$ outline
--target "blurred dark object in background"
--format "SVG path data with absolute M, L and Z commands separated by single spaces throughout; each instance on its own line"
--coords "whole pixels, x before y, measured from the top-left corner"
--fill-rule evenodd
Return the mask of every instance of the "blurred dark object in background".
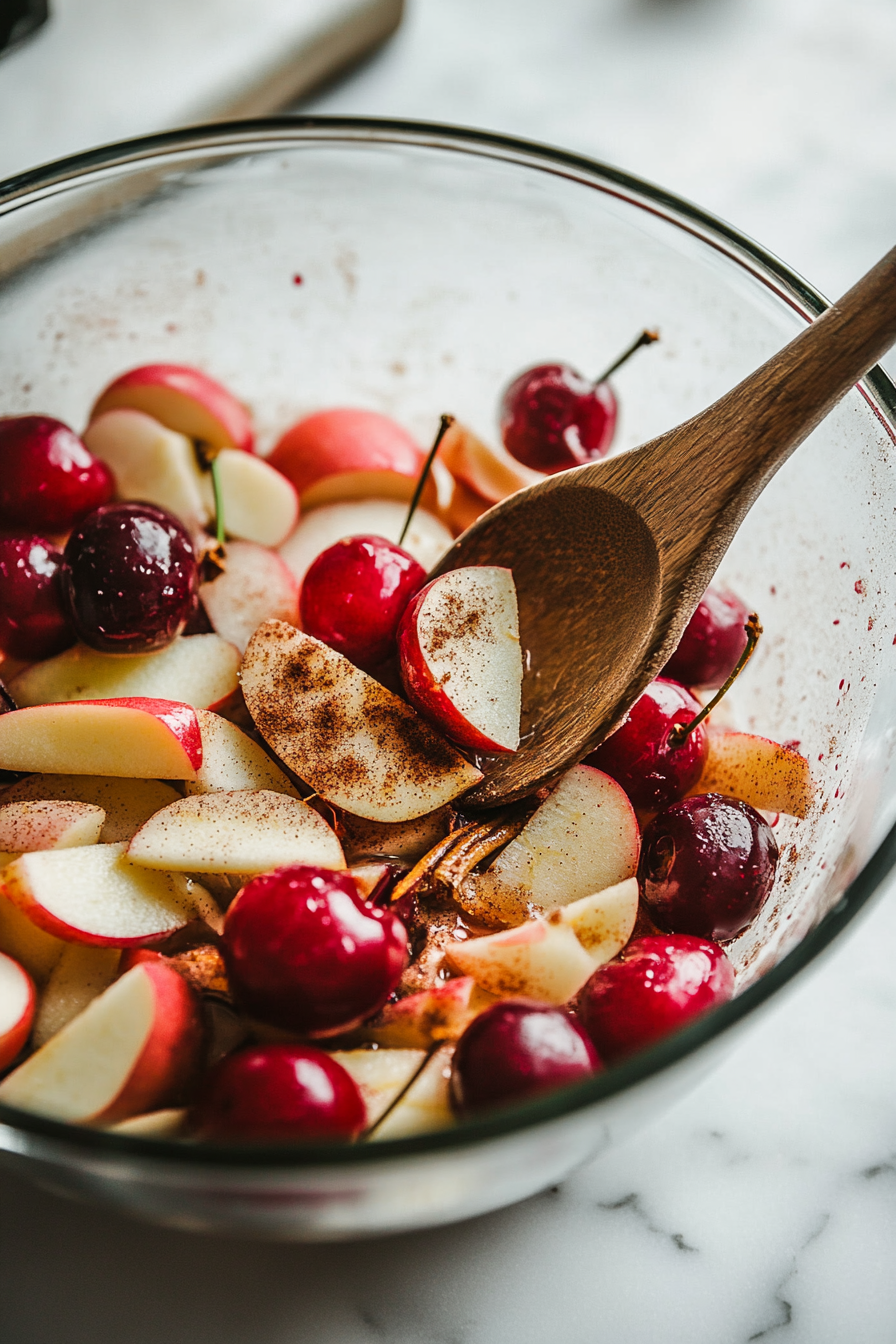
M 0 55 L 8 53 L 27 39 L 47 20 L 49 12 L 47 0 L 0 0 Z

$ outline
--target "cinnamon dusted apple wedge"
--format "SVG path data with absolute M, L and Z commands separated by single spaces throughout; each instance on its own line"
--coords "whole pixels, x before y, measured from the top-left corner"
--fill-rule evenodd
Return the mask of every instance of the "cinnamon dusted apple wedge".
M 383 822 L 400 822 L 425 815 L 466 791 L 483 776 L 402 701 L 331 648 L 281 621 L 270 621 L 261 626 L 248 645 L 242 669 L 242 691 L 257 728 L 278 756 L 327 801 L 356 815 Z

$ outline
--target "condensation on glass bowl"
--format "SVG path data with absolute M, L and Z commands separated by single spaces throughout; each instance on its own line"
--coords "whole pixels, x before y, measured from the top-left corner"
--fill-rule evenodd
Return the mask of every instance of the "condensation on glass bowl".
M 123 368 L 149 361 L 197 363 L 228 385 L 252 408 L 264 450 L 294 418 L 324 405 L 362 404 L 396 416 L 426 443 L 446 410 L 493 440 L 498 394 L 512 375 L 531 363 L 560 358 L 595 374 L 644 326 L 659 327 L 662 338 L 614 377 L 622 409 L 616 447 L 621 452 L 701 410 L 797 333 L 822 302 L 802 281 L 735 232 L 652 187 L 578 158 L 472 132 L 333 119 L 245 124 L 136 142 L 43 170 L 0 189 L 0 413 L 45 412 L 82 427 L 97 391 Z M 781 471 L 747 518 L 720 573 L 761 616 L 766 634 L 733 699 L 741 727 L 798 744 L 812 764 L 818 799 L 809 819 L 777 823 L 782 862 L 774 895 L 759 920 L 731 949 L 739 971 L 739 1002 L 632 1064 L 569 1094 L 473 1128 L 368 1154 L 276 1157 L 266 1173 L 233 1156 L 216 1168 L 181 1146 L 82 1136 L 30 1120 L 8 1125 L 0 1142 L 31 1174 L 190 1226 L 242 1226 L 276 1235 L 323 1236 L 440 1222 L 508 1202 L 547 1184 L 614 1138 L 618 1117 L 649 1112 L 681 1087 L 740 1022 L 828 938 L 832 923 L 810 934 L 828 910 L 846 919 L 891 866 L 887 838 L 896 794 L 889 770 L 896 710 L 896 610 L 892 390 L 881 374 L 849 396 Z

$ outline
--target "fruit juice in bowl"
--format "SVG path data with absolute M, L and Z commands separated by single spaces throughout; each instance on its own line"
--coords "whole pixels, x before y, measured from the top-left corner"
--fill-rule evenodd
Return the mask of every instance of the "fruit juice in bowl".
M 425 580 L 453 537 L 490 504 L 547 473 L 637 444 L 704 407 L 792 336 L 823 304 L 804 283 L 732 230 L 649 186 L 570 155 L 442 127 L 286 119 L 174 134 L 98 151 L 7 183 L 0 204 L 0 448 L 36 484 L 7 479 L 4 527 L 22 591 L 35 597 L 12 611 L 21 638 L 0 669 L 17 708 L 0 715 L 0 764 L 17 775 L 0 798 L 1 940 L 14 1008 L 0 1090 L 3 1159 L 34 1178 L 179 1225 L 318 1239 L 432 1224 L 500 1206 L 554 1182 L 689 1086 L 750 1016 L 833 938 L 889 871 L 891 791 L 882 746 L 891 725 L 890 386 L 877 372 L 844 400 L 754 506 L 677 657 L 619 732 L 550 791 L 495 815 L 464 811 L 464 792 L 526 731 L 527 652 L 508 570 L 472 568 Z M 753 610 L 765 629 L 747 670 L 707 723 L 688 727 L 740 658 Z M 59 498 L 45 468 L 68 433 L 68 514 L 26 518 L 31 495 Z M 645 325 L 661 339 L 612 370 L 632 333 Z M 423 464 L 443 412 L 452 412 L 429 475 Z

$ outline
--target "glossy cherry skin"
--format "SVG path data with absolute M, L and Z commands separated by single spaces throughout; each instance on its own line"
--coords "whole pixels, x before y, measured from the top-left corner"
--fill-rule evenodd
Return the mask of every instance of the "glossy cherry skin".
M 551 474 L 604 457 L 611 445 L 617 418 L 617 402 L 611 387 L 606 381 L 594 385 L 566 364 L 547 364 L 528 369 L 517 377 L 504 392 L 500 415 L 501 431 L 505 447 L 516 459 L 532 469 Z
M 64 552 L 63 585 L 73 624 L 81 641 L 96 650 L 113 653 L 144 653 L 165 647 L 184 629 L 198 602 L 198 566 L 190 536 L 180 520 L 160 508 L 146 503 L 123 502 L 106 505 L 85 518 L 69 538 Z
M 598 748 L 584 759 L 586 764 L 592 765 L 613 777 L 624 788 L 636 810 L 647 812 L 659 810 L 682 797 L 699 780 L 707 755 L 707 736 L 702 724 L 692 731 L 680 747 L 671 745 L 670 736 L 676 724 L 689 722 L 701 711 L 699 703 L 686 688 L 670 680 L 658 678 L 649 685 L 630 711 L 627 720 Z
M 68 616 L 61 584 L 62 552 L 47 539 L 35 535 L 0 538 L 0 652 L 11 658 L 37 661 L 54 655 L 74 643 L 75 635 Z
M 653 1043 L 685 1025 L 696 1016 L 732 998 L 734 987 L 734 968 L 722 949 L 711 941 L 682 934 L 643 937 L 630 942 L 620 958 L 603 966 L 592 976 L 579 997 L 578 1016 L 602 1058 L 611 1064 Z
M 92 455 L 74 432 L 60 421 L 41 415 L 0 418 L 0 525 L 55 534 L 66 533 L 79 520 L 112 498 L 115 478 L 106 464 Z
M 405 965 L 408 939 L 403 923 L 391 912 L 362 901 L 351 875 L 306 865 L 292 865 L 255 878 L 246 884 L 227 913 L 222 940 L 222 952 L 235 999 L 250 1015 L 268 1023 L 308 1035 L 323 1036 L 348 1029 L 380 1009 L 398 983 Z
M 644 830 L 638 873 L 641 895 L 657 925 L 668 930 L 719 940 L 734 938 L 755 918 L 773 887 L 779 850 L 771 827 L 757 811 L 745 802 L 713 793 L 685 798 L 657 815 Z
M 383 538 L 375 536 L 358 536 L 339 541 L 321 553 L 310 566 L 303 581 L 300 597 L 300 616 L 303 630 L 341 653 L 367 671 L 382 664 L 393 654 L 398 625 L 410 600 L 424 585 L 427 573 L 410 554 Z
M 519 999 L 499 1001 L 478 1015 L 460 1036 L 452 1061 L 451 1092 L 452 1105 L 458 1115 L 469 1116 L 584 1080 L 602 1067 L 598 1053 L 578 1023 L 561 1009 Z
M 294 1142 L 349 1141 L 357 1137 L 366 1125 L 366 1108 L 354 1080 L 338 1062 L 319 1048 L 296 1044 L 271 1044 L 248 1047 L 224 1057 L 207 1075 L 190 1115 L 190 1129 L 199 1138 L 223 1142 Z
M 741 601 L 731 593 L 710 587 L 704 595 L 689 622 L 678 646 L 663 670 L 663 675 L 691 687 L 702 689 L 716 689 L 724 683 L 734 669 L 746 646 L 747 640 L 745 627 L 750 613 Z

